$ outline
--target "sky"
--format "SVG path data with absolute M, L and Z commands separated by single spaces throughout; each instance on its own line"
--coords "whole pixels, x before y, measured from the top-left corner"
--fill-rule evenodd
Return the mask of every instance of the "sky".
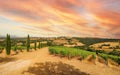
M 0 36 L 5 36 L 7 33 L 16 36 L 24 37 L 28 34 L 32 36 L 41 37 L 47 37 L 66 36 L 85 37 L 89 37 L 108 38 L 119 38 L 120 40 L 120 0 L 0 0 Z

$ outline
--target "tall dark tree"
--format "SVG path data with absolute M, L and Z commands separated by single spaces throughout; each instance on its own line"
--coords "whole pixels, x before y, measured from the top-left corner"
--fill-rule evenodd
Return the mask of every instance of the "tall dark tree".
M 29 52 L 30 46 L 30 36 L 28 34 L 26 42 L 27 49 L 27 52 Z
M 43 43 L 41 42 L 40 44 L 40 48 L 42 48 L 43 47 Z
M 11 38 L 9 34 L 9 50 L 11 50 L 11 46 L 12 42 L 11 44 Z
M 39 41 L 38 47 L 40 50 L 40 43 Z
M 10 55 L 11 49 L 11 40 L 10 35 L 7 34 L 6 39 L 6 54 L 9 55 Z
M 35 41 L 34 44 L 34 49 L 36 50 L 37 41 Z

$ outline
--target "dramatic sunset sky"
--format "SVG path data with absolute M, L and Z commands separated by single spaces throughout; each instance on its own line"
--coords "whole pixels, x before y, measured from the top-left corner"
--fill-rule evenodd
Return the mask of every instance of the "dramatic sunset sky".
M 56 36 L 72 36 L 87 37 L 91 37 L 110 38 L 120 38 L 120 0 L 0 0 L 0 36 L 3 36 L 7 34 L 8 33 L 15 36 L 27 36 L 27 34 L 30 34 L 32 36 Z

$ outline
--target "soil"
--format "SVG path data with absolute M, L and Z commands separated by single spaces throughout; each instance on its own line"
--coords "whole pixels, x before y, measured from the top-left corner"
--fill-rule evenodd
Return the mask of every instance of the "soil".
M 107 66 L 103 66 L 92 64 L 82 62 L 79 60 L 75 58 L 74 58 L 70 60 L 69 60 L 66 58 L 60 58 L 60 57 L 49 54 L 48 47 L 44 47 L 46 48 L 37 49 L 36 51 L 34 50 L 29 51 L 31 52 L 26 52 L 26 50 L 25 50 L 22 52 L 20 52 L 16 55 L 15 56 L 13 51 L 12 54 L 8 56 L 5 55 L 5 53 L 4 51 L 1 55 L 0 53 L 0 75 L 118 75 L 120 74 L 120 70 L 113 69 Z

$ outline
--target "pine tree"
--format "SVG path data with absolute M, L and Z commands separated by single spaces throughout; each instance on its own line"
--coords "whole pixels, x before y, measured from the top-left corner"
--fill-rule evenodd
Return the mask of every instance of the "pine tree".
M 34 44 L 34 48 L 36 51 L 36 46 L 37 42 L 35 40 Z
M 30 38 L 28 34 L 26 42 L 27 49 L 27 52 L 29 52 L 30 46 Z
M 6 39 L 6 54 L 9 55 L 10 55 L 11 49 L 11 42 L 10 35 L 7 34 Z

